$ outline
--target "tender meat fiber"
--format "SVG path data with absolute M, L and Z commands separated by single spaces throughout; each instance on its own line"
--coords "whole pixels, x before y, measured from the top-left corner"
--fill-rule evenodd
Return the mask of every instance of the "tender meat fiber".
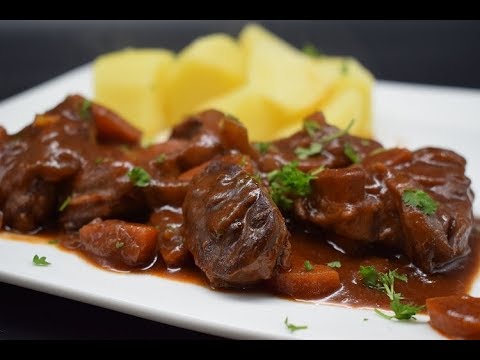
M 341 241 L 346 248 L 353 249 L 380 242 L 383 246 L 401 249 L 416 264 L 425 271 L 431 273 L 446 270 L 451 263 L 469 253 L 468 238 L 473 224 L 472 203 L 473 195 L 469 187 L 470 181 L 464 174 L 465 160 L 458 155 L 448 150 L 427 148 L 413 152 L 403 149 L 394 149 L 367 157 L 361 165 L 338 169 L 327 169 L 320 173 L 312 182 L 312 193 L 310 197 L 297 200 L 295 204 L 295 213 L 301 219 L 310 221 L 343 237 Z M 404 190 L 424 190 L 438 203 L 438 210 L 433 214 L 427 215 L 422 210 L 404 203 L 402 197 Z
M 274 141 L 269 145 L 267 151 L 263 154 L 259 154 L 258 167 L 265 172 L 269 172 L 279 168 L 287 163 L 295 160 L 299 162 L 299 168 L 304 171 L 309 171 L 324 166 L 328 168 L 339 168 L 351 165 L 352 161 L 345 154 L 345 148 L 346 144 L 352 147 L 362 160 L 370 153 L 383 147 L 379 143 L 373 140 L 366 140 L 349 134 L 334 126 L 328 125 L 323 114 L 319 112 L 306 117 L 304 129 L 287 138 Z M 321 146 L 321 151 L 312 155 L 305 159 L 301 159 L 296 152 L 300 148 L 309 149 L 313 144 L 317 144 Z M 310 124 L 310 134 L 305 128 Z
M 116 261 L 129 266 L 135 267 L 151 263 L 155 257 L 156 253 L 158 232 L 154 227 L 142 224 L 130 223 L 118 220 L 104 220 L 96 219 L 81 228 L 79 232 L 81 245 L 84 250 L 94 255 L 106 258 L 110 261 Z
M 4 213 L 5 225 L 24 232 L 34 231 L 54 219 L 63 189 L 62 185 L 76 174 L 85 162 L 84 157 L 78 152 L 77 148 L 87 148 L 93 144 L 92 127 L 88 122 L 73 121 L 57 116 L 37 116 L 34 123 L 0 144 L 0 207 Z
M 171 139 L 188 141 L 187 146 L 179 156 L 177 162 L 180 169 L 186 170 L 212 159 L 215 155 L 224 154 L 232 150 L 236 150 L 246 155 L 253 156 L 256 154 L 249 144 L 247 131 L 245 127 L 235 119 L 216 110 L 208 110 L 186 120 L 173 128 Z
M 195 262 L 205 273 L 213 287 L 245 287 L 271 277 L 277 268 L 288 267 L 290 247 L 289 236 L 281 213 L 269 197 L 265 188 L 261 185 L 239 165 L 219 160 L 212 162 L 204 171 L 193 179 L 183 206 L 185 221 L 185 237 L 187 246 L 194 258 Z
M 185 239 L 182 230 L 183 220 L 182 209 L 167 206 L 152 213 L 150 218 L 150 222 L 158 231 L 158 241 L 159 251 L 167 267 L 172 268 L 177 268 L 182 266 L 189 258 L 190 254 L 185 244 Z

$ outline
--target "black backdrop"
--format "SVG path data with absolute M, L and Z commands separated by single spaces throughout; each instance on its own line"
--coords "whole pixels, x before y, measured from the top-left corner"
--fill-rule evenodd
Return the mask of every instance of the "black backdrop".
M 298 47 L 308 42 L 314 43 L 323 53 L 355 56 L 374 73 L 377 78 L 390 80 L 480 88 L 480 21 L 274 21 L 257 21 Z M 198 21 L 177 21 L 0 21 L 0 100 L 8 97 L 94 59 L 99 54 L 129 46 L 140 47 L 164 47 L 179 50 L 197 36 L 220 31 L 236 35 L 247 21 L 206 20 Z M 184 330 L 137 318 L 96 307 L 0 283 L 0 289 L 2 309 L 0 313 L 0 339 L 67 339 L 76 338 L 97 339 L 154 338 L 213 338 L 207 335 Z

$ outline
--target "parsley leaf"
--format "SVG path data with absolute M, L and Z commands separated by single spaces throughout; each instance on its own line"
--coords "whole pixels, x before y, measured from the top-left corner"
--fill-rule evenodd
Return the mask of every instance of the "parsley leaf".
M 91 112 L 90 113 L 92 103 L 90 100 L 84 99 L 80 109 L 80 116 L 82 119 L 86 119 L 90 118 Z
M 344 154 L 349 158 L 352 163 L 356 164 L 361 162 L 361 158 L 359 153 L 355 150 L 349 142 L 346 142 L 344 145 Z
M 306 325 L 302 325 L 298 326 L 290 323 L 288 321 L 288 317 L 286 317 L 284 322 L 289 331 L 292 332 L 300 330 L 306 329 L 309 327 Z
M 341 262 L 337 260 L 335 261 L 334 261 L 327 263 L 327 267 L 328 266 L 332 268 L 340 268 L 341 266 Z
M 302 51 L 303 53 L 311 57 L 316 58 L 324 55 L 318 50 L 314 44 L 310 43 L 307 43 L 303 46 Z
M 149 174 L 143 169 L 139 167 L 135 167 L 130 170 L 127 174 L 130 179 L 130 180 L 135 186 L 140 187 L 145 187 L 149 185 L 151 178 Z
M 321 152 L 323 148 L 321 144 L 316 142 L 312 142 L 308 148 L 305 148 L 299 147 L 295 149 L 295 153 L 298 157 L 298 158 L 302 160 L 306 159 L 311 156 L 314 155 L 321 153 Z
M 269 149 L 271 145 L 271 143 L 267 142 L 257 142 L 259 143 L 255 143 L 254 146 L 262 155 L 268 152 Z
M 395 318 L 399 320 L 408 320 L 412 318 L 415 319 L 414 315 L 421 310 L 426 306 L 420 306 L 413 304 L 407 304 L 400 302 L 403 298 L 402 294 L 395 292 L 394 287 L 395 279 L 405 282 L 408 282 L 407 275 L 398 273 L 396 270 L 389 270 L 387 273 L 377 272 L 374 266 L 360 266 L 360 273 L 366 286 L 385 292 L 390 300 L 390 306 L 394 313 L 394 315 L 389 315 L 377 309 L 374 310 L 377 314 L 387 319 L 391 319 Z
M 53 240 L 49 240 L 48 243 L 49 244 L 50 244 L 54 245 L 59 244 L 60 241 L 57 239 L 51 239 Z
M 35 265 L 38 266 L 47 266 L 51 264 L 52 263 L 47 262 L 45 256 L 41 257 L 40 257 L 37 255 L 35 255 L 32 260 Z
M 304 265 L 305 270 L 308 271 L 308 272 L 313 270 L 314 268 L 314 267 L 310 262 L 309 260 L 305 260 Z
M 315 133 L 319 130 L 321 129 L 321 125 L 317 122 L 314 120 L 308 119 L 304 121 L 304 130 L 308 133 L 310 137 L 314 137 Z
M 348 73 L 349 68 L 348 67 L 348 61 L 346 60 L 344 60 L 341 65 L 341 74 L 343 75 L 347 75 Z
M 298 169 L 298 162 L 293 161 L 283 166 L 280 170 L 275 170 L 267 174 L 267 176 L 270 186 L 270 191 L 273 201 L 280 207 L 284 209 L 289 209 L 293 203 L 292 197 L 301 196 L 299 197 L 306 196 L 311 192 L 310 181 L 316 177 Z
M 324 136 L 321 140 L 320 140 L 322 144 L 325 144 L 330 142 L 338 138 L 347 134 L 349 134 L 348 133 L 352 127 L 355 121 L 355 119 L 352 119 L 345 129 L 339 130 L 336 132 L 332 134 Z
M 69 204 L 71 201 L 71 196 L 68 196 L 62 203 L 60 206 L 58 210 L 61 212 L 65 210 L 65 209 Z
M 163 152 L 162 154 L 159 154 L 155 159 L 155 163 L 160 164 L 161 164 L 166 160 L 166 156 Z
M 362 266 L 361 264 L 359 272 L 362 278 L 364 285 L 371 288 L 377 288 L 378 273 L 375 268 L 374 266 Z
M 119 249 L 123 247 L 124 246 L 124 242 L 117 241 L 115 245 L 117 249 Z
M 438 207 L 438 205 L 432 198 L 429 194 L 421 190 L 415 190 L 405 190 L 402 195 L 402 199 L 405 204 L 417 208 L 427 215 L 431 215 L 435 213 Z

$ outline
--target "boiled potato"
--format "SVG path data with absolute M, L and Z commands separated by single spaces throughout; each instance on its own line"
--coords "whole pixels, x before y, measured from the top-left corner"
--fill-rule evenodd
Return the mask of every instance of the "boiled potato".
M 247 126 L 251 140 L 270 140 L 289 135 L 301 128 L 304 118 L 315 111 L 323 111 L 329 123 L 344 129 L 354 118 L 351 134 L 371 137 L 371 97 L 373 77 L 364 67 L 353 58 L 322 56 L 315 58 L 307 55 L 258 25 L 247 25 L 241 32 L 237 40 L 225 34 L 215 34 L 199 38 L 185 48 L 175 57 L 167 50 L 130 50 L 102 56 L 95 63 L 95 84 L 97 100 L 112 108 L 144 130 L 150 137 L 160 130 L 164 131 L 193 113 L 210 108 L 215 108 L 235 116 Z
M 165 78 L 173 63 L 173 53 L 169 51 L 160 49 L 127 49 L 107 54 L 99 57 L 94 63 L 94 82 L 95 100 L 104 105 L 113 109 L 148 135 L 154 134 L 167 126 L 164 107 L 165 87 Z
M 166 109 L 170 124 L 175 124 L 191 113 L 199 104 L 211 98 L 225 93 L 239 86 L 245 81 L 243 52 L 232 37 L 222 34 L 213 34 L 196 40 L 180 52 L 171 73 L 167 78 Z
M 334 57 L 320 57 L 316 62 L 316 76 L 329 84 L 328 90 L 324 92 L 315 105 L 315 111 L 323 111 L 328 122 L 340 128 L 346 128 L 353 118 L 354 123 L 349 133 L 361 136 L 368 137 L 372 136 L 371 112 L 371 91 L 373 84 L 373 78 L 371 74 L 354 59 L 350 58 Z M 290 120 L 287 126 L 283 127 L 273 135 L 273 138 L 287 136 L 301 128 L 304 119 L 310 113 L 303 113 L 300 117 Z
M 269 98 L 263 94 L 256 91 L 250 84 L 239 89 L 218 97 L 212 99 L 198 107 L 196 111 L 214 108 L 232 115 L 236 117 L 245 125 L 248 130 L 250 140 L 269 139 L 275 129 L 274 125 L 286 118 L 285 114 L 281 108 Z

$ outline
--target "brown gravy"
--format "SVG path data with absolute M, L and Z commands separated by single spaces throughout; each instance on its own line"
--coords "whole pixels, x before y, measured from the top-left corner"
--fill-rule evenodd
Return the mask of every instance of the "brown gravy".
M 392 255 L 387 258 L 373 255 L 354 257 L 345 254 L 318 236 L 297 232 L 292 232 L 292 256 L 304 260 L 308 260 L 313 264 L 326 264 L 333 261 L 340 261 L 342 267 L 335 269 L 339 272 L 342 288 L 325 298 L 310 301 L 321 303 L 332 303 L 355 307 L 376 307 L 389 308 L 388 298 L 382 293 L 364 286 L 358 273 L 360 265 L 374 265 L 380 272 L 389 269 L 397 269 L 401 273 L 408 274 L 408 284 L 400 281 L 395 283 L 395 290 L 402 293 L 406 300 L 419 304 L 425 304 L 427 298 L 441 296 L 465 294 L 469 292 L 475 279 L 480 273 L 480 219 L 477 219 L 470 238 L 471 252 L 464 260 L 458 268 L 447 273 L 430 275 L 423 273 L 401 255 Z M 209 286 L 206 278 L 202 272 L 192 264 L 178 269 L 168 269 L 159 258 L 145 269 L 127 269 L 117 264 L 108 263 L 103 258 L 97 258 L 85 253 L 78 249 L 75 242 L 63 235 L 56 233 L 44 233 L 37 235 L 23 235 L 4 231 L 0 233 L 1 237 L 34 243 L 51 243 L 55 247 L 53 240 L 61 240 L 57 246 L 65 251 L 74 252 L 91 264 L 108 270 L 137 273 L 145 273 L 179 281 L 187 282 L 205 286 Z M 252 291 L 263 290 L 257 288 Z

